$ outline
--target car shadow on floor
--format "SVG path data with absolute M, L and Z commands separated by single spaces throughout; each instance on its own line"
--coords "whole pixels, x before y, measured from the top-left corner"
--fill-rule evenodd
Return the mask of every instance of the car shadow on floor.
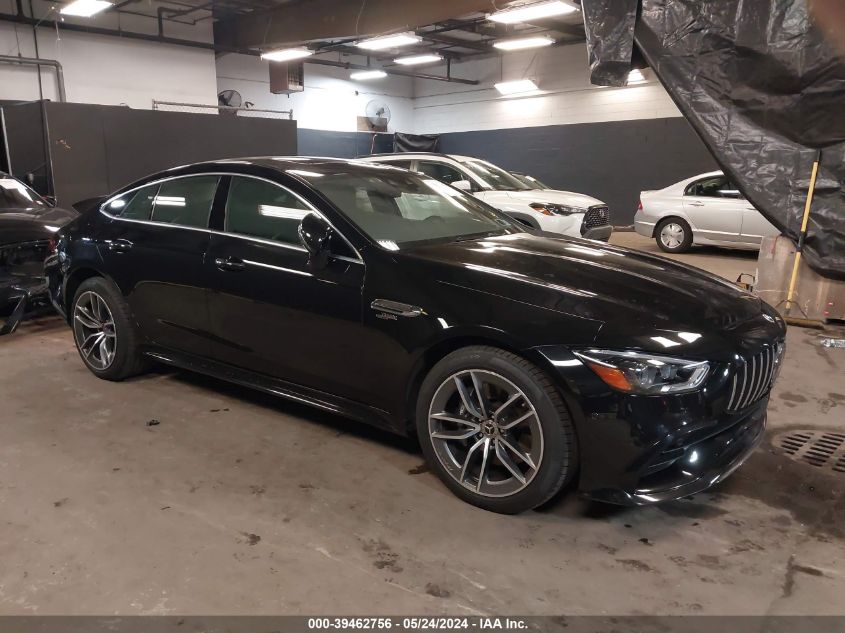
M 685 254 L 690 255 L 708 255 L 726 257 L 734 257 L 738 259 L 751 260 L 757 260 L 759 256 L 759 252 L 755 250 L 751 250 L 714 246 L 694 246 Z M 655 247 L 656 250 L 662 252 L 659 248 Z
M 415 438 L 401 436 L 380 428 L 337 414 L 266 393 L 261 391 L 190 371 L 175 369 L 160 365 L 154 367 L 149 373 L 168 377 L 172 380 L 246 403 L 273 410 L 283 415 L 293 417 L 308 423 L 325 427 L 338 436 L 344 434 L 381 443 L 409 454 L 421 455 L 418 443 Z

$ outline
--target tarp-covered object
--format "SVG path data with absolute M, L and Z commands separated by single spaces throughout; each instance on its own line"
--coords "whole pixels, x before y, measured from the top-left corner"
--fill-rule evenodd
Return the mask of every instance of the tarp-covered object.
M 435 134 L 425 134 L 421 135 L 396 132 L 394 136 L 394 152 L 398 153 L 411 152 L 433 152 L 437 151 L 439 142 L 439 135 Z
M 845 280 L 845 63 L 842 52 L 824 34 L 842 32 L 845 25 L 818 23 L 823 12 L 813 15 L 805 0 L 582 0 L 593 82 L 602 85 L 624 85 L 629 68 L 625 64 L 635 43 L 668 92 L 713 153 L 717 161 L 754 206 L 787 235 L 797 242 L 813 163 L 820 149 L 822 157 L 805 245 L 805 257 L 812 268 L 826 276 Z

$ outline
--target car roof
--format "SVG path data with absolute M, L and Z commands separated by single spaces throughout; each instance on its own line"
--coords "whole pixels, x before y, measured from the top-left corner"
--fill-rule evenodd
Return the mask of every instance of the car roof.
M 445 158 L 455 160 L 459 162 L 468 161 L 477 161 L 482 159 L 462 155 L 433 152 L 400 152 L 398 153 L 387 153 L 373 154 L 360 157 L 365 159 L 374 158 L 386 158 L 407 159 L 413 159 L 418 157 L 441 158 Z
M 718 170 L 716 171 L 707 172 L 696 175 L 675 183 L 675 185 L 688 184 L 700 179 L 719 176 L 723 176 L 724 174 L 722 171 Z
M 298 168 L 320 174 L 329 174 L 339 170 L 366 173 L 374 170 L 390 168 L 386 165 L 368 162 L 357 159 L 345 159 L 328 157 L 280 156 L 260 156 L 214 160 L 184 165 L 151 174 L 119 189 L 114 195 L 119 195 L 125 192 L 159 180 L 181 176 L 198 175 L 219 171 L 236 173 L 241 170 L 245 174 L 262 170 L 270 170 L 282 173 Z

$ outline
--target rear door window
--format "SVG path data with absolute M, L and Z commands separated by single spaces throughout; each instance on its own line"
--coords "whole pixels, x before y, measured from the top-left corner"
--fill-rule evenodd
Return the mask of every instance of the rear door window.
M 737 188 L 724 176 L 717 176 L 698 181 L 690 185 L 684 193 L 689 196 L 739 199 L 741 195 Z
M 189 176 L 163 182 L 154 198 L 152 221 L 167 223 L 189 227 L 208 228 L 209 217 L 219 178 L 218 176 Z

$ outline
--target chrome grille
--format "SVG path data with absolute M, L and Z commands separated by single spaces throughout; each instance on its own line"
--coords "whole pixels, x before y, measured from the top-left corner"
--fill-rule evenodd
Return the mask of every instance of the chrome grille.
M 607 225 L 609 224 L 609 210 L 607 206 L 595 206 L 587 209 L 582 224 L 581 230 L 582 234 L 589 229 Z
M 743 358 L 735 370 L 731 383 L 731 390 L 728 402 L 728 410 L 733 411 L 741 410 L 760 400 L 770 389 L 779 371 L 784 351 L 784 345 L 781 341 L 772 345 L 768 345 L 752 356 Z

